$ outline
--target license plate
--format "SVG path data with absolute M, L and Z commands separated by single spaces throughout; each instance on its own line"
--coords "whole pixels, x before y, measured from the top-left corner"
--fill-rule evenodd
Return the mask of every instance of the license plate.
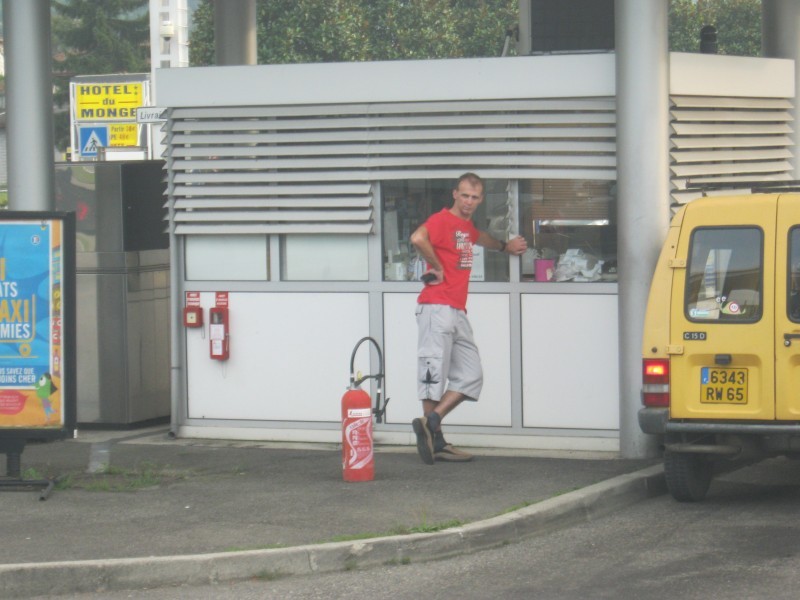
M 748 370 L 741 368 L 716 368 L 702 367 L 701 372 L 700 403 L 736 404 L 747 404 L 748 398 Z

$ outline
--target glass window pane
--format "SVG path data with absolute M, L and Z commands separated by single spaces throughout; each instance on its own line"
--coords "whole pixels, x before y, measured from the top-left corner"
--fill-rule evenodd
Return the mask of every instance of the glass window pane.
M 526 239 L 529 249 L 521 259 L 521 279 L 529 281 L 571 281 L 576 282 L 617 281 L 616 183 L 612 181 L 597 180 L 536 179 L 519 181 L 520 232 Z
M 800 228 L 795 227 L 790 231 L 789 247 L 790 256 L 789 265 L 789 284 L 788 289 L 787 310 L 789 319 L 796 322 L 800 322 Z
M 262 235 L 198 235 L 186 237 L 185 247 L 186 280 L 213 280 L 228 281 L 239 280 L 262 281 L 268 279 L 268 250 L 267 237 Z
M 282 279 L 287 281 L 368 281 L 368 239 L 366 235 L 288 235 L 283 237 L 282 252 Z
M 685 312 L 689 319 L 695 321 L 715 321 L 750 322 L 758 320 L 761 316 L 762 278 L 762 233 L 758 228 L 705 228 L 694 230 L 690 243 L 690 257 L 687 269 Z
M 418 258 L 414 249 L 410 246 L 409 238 L 415 229 L 425 222 L 430 215 L 452 206 L 454 180 L 403 180 L 382 182 L 382 215 L 384 280 L 400 281 L 417 280 L 424 270 L 424 261 Z M 473 216 L 473 221 L 477 228 L 499 239 L 508 240 L 509 212 L 514 200 L 510 197 L 507 180 L 485 180 L 485 198 Z M 509 255 L 488 251 L 476 246 L 473 255 L 472 281 L 509 282 Z

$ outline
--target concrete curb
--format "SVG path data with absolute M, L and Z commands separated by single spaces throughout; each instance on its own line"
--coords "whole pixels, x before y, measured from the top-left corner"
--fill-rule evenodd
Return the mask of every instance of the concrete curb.
M 438 532 L 374 538 L 364 540 L 310 545 L 289 548 L 192 555 L 0 565 L 0 577 L 4 594 L 10 597 L 25 597 L 186 585 L 199 585 L 240 579 L 313 574 L 450 557 L 517 542 L 529 537 L 590 520 L 666 491 L 662 467 L 658 465 L 623 475 L 499 516 Z

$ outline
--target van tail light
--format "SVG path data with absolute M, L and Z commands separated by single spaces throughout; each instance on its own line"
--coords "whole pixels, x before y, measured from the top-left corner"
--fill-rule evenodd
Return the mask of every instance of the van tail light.
M 669 359 L 643 359 L 643 374 L 642 397 L 643 404 L 647 407 L 668 407 L 670 403 L 669 376 Z

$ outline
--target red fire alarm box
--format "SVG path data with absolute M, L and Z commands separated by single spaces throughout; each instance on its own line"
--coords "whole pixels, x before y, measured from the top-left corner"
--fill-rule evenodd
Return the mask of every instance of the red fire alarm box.
M 203 310 L 201 306 L 186 306 L 183 310 L 183 323 L 185 327 L 190 328 L 201 327 L 203 324 Z

